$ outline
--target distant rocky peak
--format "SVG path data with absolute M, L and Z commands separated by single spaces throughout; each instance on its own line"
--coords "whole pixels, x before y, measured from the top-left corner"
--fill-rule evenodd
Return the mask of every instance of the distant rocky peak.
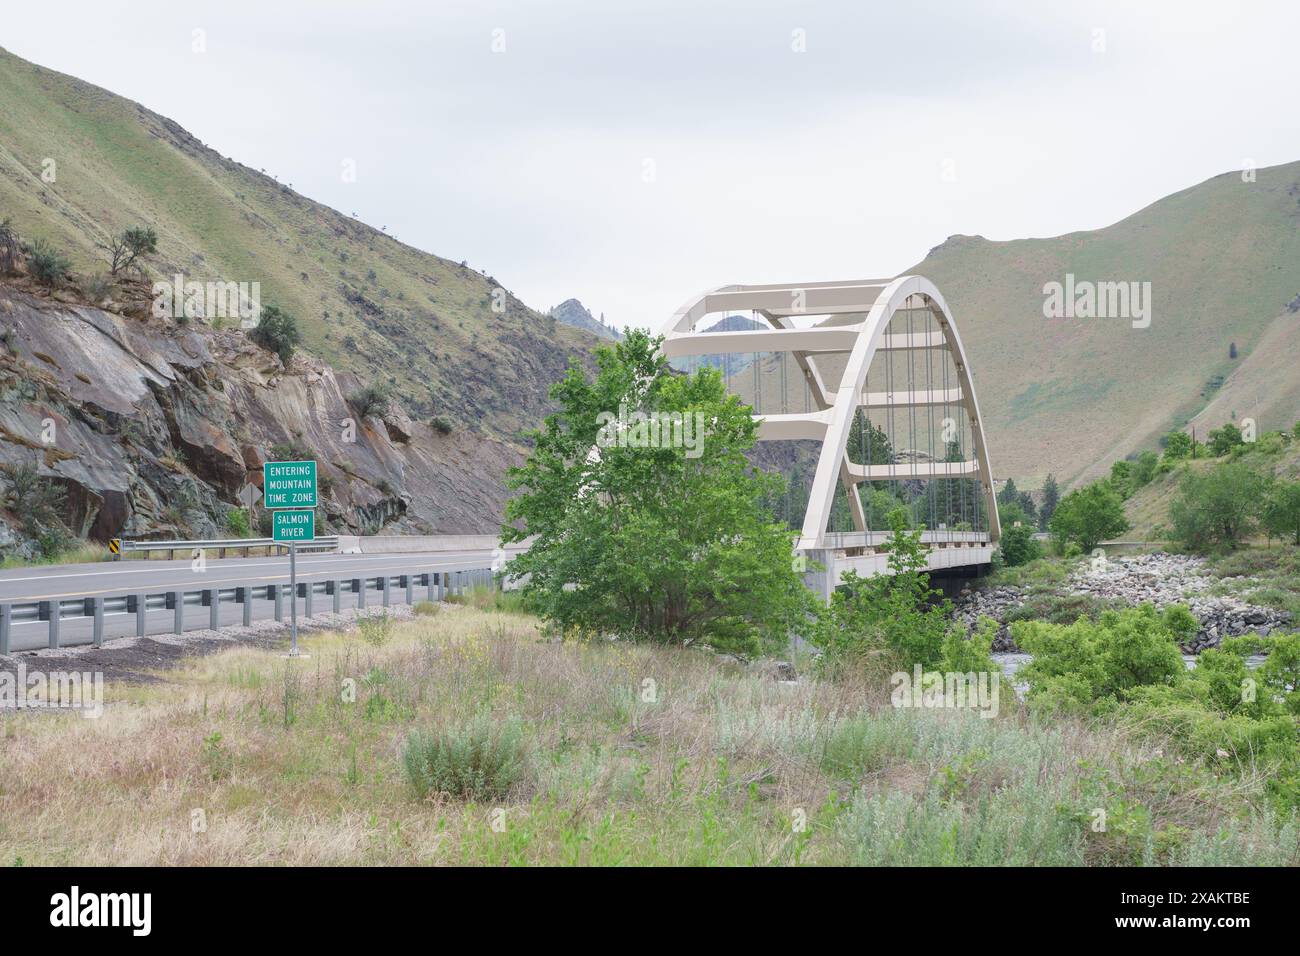
M 605 323 L 603 312 L 598 320 L 577 298 L 570 298 L 550 310 L 548 314 L 560 322 L 617 341 L 623 338 L 622 333 Z

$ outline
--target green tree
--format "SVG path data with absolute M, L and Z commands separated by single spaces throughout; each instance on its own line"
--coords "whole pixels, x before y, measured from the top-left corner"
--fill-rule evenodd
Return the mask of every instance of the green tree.
M 300 342 L 300 334 L 296 321 L 293 316 L 274 305 L 262 306 L 259 324 L 251 331 L 250 336 L 254 341 L 277 354 L 286 365 L 292 357 L 295 346 Z
M 1178 431 L 1173 431 L 1166 436 L 1164 451 L 1165 457 L 1171 460 L 1183 460 L 1192 457 L 1192 438 L 1186 432 Z
M 1223 462 L 1203 472 L 1188 472 L 1181 481 L 1178 495 L 1172 503 L 1169 512 L 1175 538 L 1187 547 L 1196 550 L 1204 550 L 1217 546 L 1235 547 L 1242 539 L 1253 531 L 1267 495 L 1269 483 L 1268 479 L 1241 462 Z
M 1130 497 L 1134 489 L 1133 472 L 1131 463 L 1126 460 L 1120 460 L 1112 464 L 1109 482 L 1113 490 L 1123 499 Z
M 1132 465 L 1131 475 L 1132 485 L 1135 490 L 1148 484 L 1154 478 L 1159 462 L 1159 458 L 1153 451 L 1144 451 L 1137 456 Z
M 1207 443 L 1213 457 L 1221 457 L 1229 453 L 1236 447 L 1244 444 L 1242 432 L 1238 426 L 1230 422 L 1225 424 L 1221 428 L 1209 431 Z
M 1043 499 L 1038 513 L 1040 530 L 1047 531 L 1051 518 L 1059 504 L 1060 496 L 1059 487 L 1054 475 L 1049 473 L 1043 485 L 1042 494 Z
M 510 470 L 507 481 L 516 494 L 506 507 L 505 542 L 536 536 L 528 551 L 511 561 L 507 573 L 529 577 L 524 589 L 545 617 L 568 633 L 607 634 L 675 643 L 698 643 L 744 654 L 785 645 L 792 626 L 803 620 L 810 600 L 793 560 L 791 535 L 763 504 L 781 495 L 782 478 L 753 469 L 745 457 L 758 433 L 749 408 L 727 393 L 717 370 L 706 367 L 691 375 L 675 375 L 657 350 L 660 340 L 634 330 L 621 343 L 597 349 L 594 381 L 575 364 L 550 392 L 558 408 L 532 436 L 535 448 L 524 465 Z M 635 418 L 652 412 L 699 424 L 698 442 L 671 442 Z
M 1128 530 L 1129 524 L 1124 514 L 1122 499 L 1107 481 L 1098 481 L 1068 494 L 1061 501 L 1051 517 L 1050 530 L 1060 543 L 1075 543 L 1082 551 L 1090 551 L 1102 541 Z
M 864 410 L 859 409 L 852 422 L 846 448 L 850 461 L 856 464 L 891 464 L 895 458 L 892 445 L 886 432 L 872 422 Z
M 999 503 L 998 510 L 999 520 L 1004 530 L 1017 524 L 1028 525 L 1031 521 L 1018 501 L 1005 503 Z
M 1280 537 L 1291 537 L 1296 545 L 1300 546 L 1300 482 L 1276 481 L 1265 497 L 1261 516 L 1262 524 L 1270 534 Z
M 110 274 L 116 277 L 120 272 L 133 266 L 142 255 L 153 254 L 157 249 L 158 236 L 152 227 L 137 226 L 126 229 L 120 234 L 111 238 L 107 247 L 110 258 Z
M 1008 478 L 1002 488 L 998 492 L 996 496 L 996 500 L 999 505 L 1009 505 L 1014 504 L 1019 505 L 1019 498 L 1020 494 L 1012 478 Z

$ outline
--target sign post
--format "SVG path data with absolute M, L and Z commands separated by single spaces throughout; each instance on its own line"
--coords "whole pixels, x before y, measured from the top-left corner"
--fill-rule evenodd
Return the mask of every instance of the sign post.
M 318 504 L 317 465 L 316 461 L 264 462 L 264 506 L 272 512 L 274 541 L 288 543 L 290 560 L 291 618 L 291 644 L 290 657 L 300 657 L 297 642 L 297 614 L 296 548 L 298 542 L 314 540 L 314 509 Z
M 251 484 L 245 484 L 238 495 L 239 500 L 244 504 L 247 509 L 249 526 L 250 530 L 257 527 L 255 519 L 254 508 L 257 502 L 262 496 L 261 491 Z

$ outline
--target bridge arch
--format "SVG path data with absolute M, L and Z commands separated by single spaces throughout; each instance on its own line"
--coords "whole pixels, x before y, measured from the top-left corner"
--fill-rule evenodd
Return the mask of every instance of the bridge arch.
M 937 546 L 980 546 L 986 556 L 1000 535 L 987 440 L 969 362 L 951 311 L 937 287 L 925 277 L 911 275 L 890 279 L 767 285 L 724 285 L 689 299 L 662 328 L 664 355 L 675 362 L 708 359 L 726 364 L 734 358 L 752 354 L 752 399 L 761 441 L 813 440 L 820 443 L 797 548 L 806 552 L 839 549 L 851 555 L 869 552 L 881 539 L 880 528 L 871 528 L 859 489 L 876 487 L 885 481 L 958 483 L 962 489 L 964 510 L 968 483 L 974 522 L 926 521 L 925 541 Z M 858 437 L 885 434 L 889 461 L 852 461 L 850 440 L 856 430 Z M 843 492 L 856 533 L 842 534 L 828 529 L 837 492 Z M 775 411 L 761 406 L 762 382 L 775 379 L 776 364 L 762 355 L 779 357 L 782 404 Z M 791 411 L 786 400 L 787 368 L 798 373 L 805 395 L 803 411 Z M 916 424 L 917 409 L 928 419 L 929 452 L 923 451 Z M 961 417 L 943 416 L 943 432 L 936 432 L 934 415 L 938 408 Z M 895 375 L 895 356 L 906 356 L 906 375 Z M 911 429 L 895 427 L 899 411 L 911 417 Z M 942 388 L 936 388 L 935 361 L 943 365 Z M 719 328 L 700 328 L 713 316 L 720 316 Z M 936 454 L 935 443 L 943 436 L 943 452 Z M 956 442 L 947 437 L 949 428 L 961 436 Z M 748 310 L 754 319 L 736 322 Z M 873 391 L 882 377 L 885 387 Z

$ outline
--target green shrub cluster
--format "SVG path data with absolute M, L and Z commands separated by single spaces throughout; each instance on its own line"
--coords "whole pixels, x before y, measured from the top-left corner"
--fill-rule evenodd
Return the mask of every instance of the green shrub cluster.
M 1258 532 L 1300 543 L 1300 482 L 1286 480 L 1252 467 L 1245 461 L 1227 460 L 1203 471 L 1188 471 L 1181 480 L 1177 496 L 1170 506 L 1170 519 L 1174 536 L 1184 547 L 1198 551 L 1236 548 L 1241 541 Z
M 1216 772 L 1232 774 L 1263 773 L 1276 807 L 1286 813 L 1300 808 L 1300 688 L 1300 635 L 1228 638 L 1221 647 L 1203 651 L 1191 671 L 1185 666 L 1178 646 L 1196 633 L 1197 620 L 1180 604 L 1159 612 L 1147 604 L 1134 609 L 1104 612 L 1095 622 L 1082 617 L 1069 626 L 1028 620 L 1012 624 L 1012 638 L 1034 659 L 1016 674 L 1028 684 L 1027 701 L 1032 710 L 1043 715 L 1069 714 L 1112 718 L 1138 733 L 1167 741 L 1182 757 L 1203 762 Z M 1247 658 L 1261 651 L 1269 654 L 1263 664 L 1252 671 Z

